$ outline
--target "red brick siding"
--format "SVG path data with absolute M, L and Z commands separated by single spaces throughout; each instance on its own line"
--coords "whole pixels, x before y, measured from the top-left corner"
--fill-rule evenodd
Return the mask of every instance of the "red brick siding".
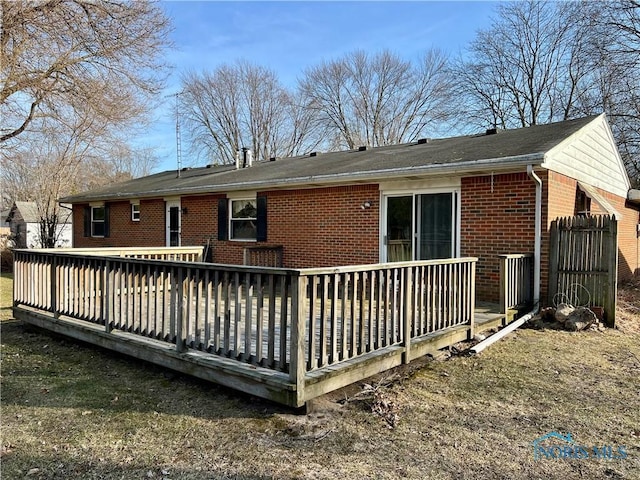
M 461 184 L 461 256 L 478 257 L 476 293 L 479 299 L 498 302 L 500 280 L 499 261 L 498 254 L 534 253 L 535 185 L 526 173 L 462 178 Z
M 282 245 L 284 249 L 284 266 L 293 268 L 375 263 L 379 261 L 379 187 L 375 184 L 325 188 L 269 191 L 259 193 L 267 196 L 268 214 L 268 241 L 259 245 Z M 469 177 L 461 179 L 461 256 L 479 256 L 476 287 L 478 299 L 497 301 L 499 296 L 499 255 L 507 253 L 525 253 L 534 251 L 535 185 L 526 172 L 489 176 Z M 83 237 L 83 205 L 74 205 L 74 247 L 130 246 L 165 246 L 165 202 L 161 199 L 140 201 L 141 218 L 139 222 L 131 221 L 129 201 L 110 202 L 110 238 Z M 217 241 L 217 212 L 219 195 L 181 197 L 182 245 L 204 245 L 211 239 L 213 261 L 220 263 L 243 264 L 243 248 L 257 242 Z M 553 218 L 574 215 L 577 181 L 556 173 L 543 171 L 538 174 L 543 182 L 543 216 L 541 282 L 541 298 L 545 301 L 548 270 L 549 229 Z M 600 191 L 624 217 L 619 225 L 620 279 L 628 278 L 634 272 L 640 274 L 640 240 L 637 235 L 638 211 L 625 207 L 625 199 Z M 372 206 L 364 211 L 361 205 L 367 200 Z
M 109 202 L 109 227 L 110 235 L 106 238 L 100 238 L 84 237 L 84 208 L 89 205 L 83 204 L 77 204 L 73 206 L 73 223 L 74 227 L 73 244 L 77 248 L 88 247 L 114 247 L 121 246 L 144 247 L 165 246 L 165 220 L 164 201 L 160 199 L 140 200 L 140 221 L 131 221 L 131 206 L 129 201 L 115 202 Z
M 292 268 L 331 266 L 377 263 L 379 259 L 379 196 L 378 185 L 361 185 L 340 187 L 261 192 L 267 199 L 267 245 L 280 245 L 284 247 L 283 258 L 284 266 Z M 257 244 L 253 242 L 223 241 L 215 244 L 214 261 L 228 263 L 242 263 L 244 246 Z M 360 206 L 366 201 L 371 202 L 371 207 L 364 210 Z
M 213 245 L 217 239 L 217 217 L 218 199 L 224 198 L 224 195 L 209 195 L 205 196 L 186 196 L 181 198 L 182 215 L 181 216 L 181 245 L 186 246 L 205 246 L 209 240 L 209 245 Z
M 640 236 L 637 229 L 640 222 L 640 213 L 637 209 L 627 208 L 625 199 L 604 191 L 599 191 L 623 217 L 618 223 L 618 247 L 619 251 L 618 270 L 618 279 L 622 281 L 628 280 L 634 275 L 640 275 Z

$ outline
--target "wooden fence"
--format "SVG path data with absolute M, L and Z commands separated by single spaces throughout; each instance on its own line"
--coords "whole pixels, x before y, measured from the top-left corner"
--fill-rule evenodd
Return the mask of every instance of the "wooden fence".
M 550 241 L 549 280 L 549 304 L 569 303 L 575 306 L 603 307 L 605 323 L 610 327 L 615 326 L 615 315 L 617 288 L 617 264 L 618 260 L 617 237 L 617 222 L 615 218 L 607 216 L 580 216 L 559 218 L 552 222 Z
M 101 326 L 106 334 L 125 332 L 135 337 L 173 345 L 176 353 L 193 351 L 284 374 L 292 386 L 293 396 L 275 394 L 268 388 L 256 388 L 252 393 L 299 407 L 312 397 L 343 385 L 345 381 L 327 382 L 305 395 L 305 383 L 311 373 L 315 384 L 344 365 L 353 366 L 354 361 L 391 349 L 402 354 L 402 361 L 407 362 L 421 354 L 420 341 L 436 333 L 464 326 L 464 337 L 473 336 L 475 258 L 470 258 L 299 270 L 154 260 L 120 257 L 24 250 L 15 252 L 14 308 L 19 310 L 25 307 L 50 314 L 55 321 L 71 319 Z

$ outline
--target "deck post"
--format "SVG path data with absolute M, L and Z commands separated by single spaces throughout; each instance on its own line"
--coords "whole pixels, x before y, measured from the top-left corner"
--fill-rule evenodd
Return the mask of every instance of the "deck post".
M 508 289 L 511 282 L 509 278 L 508 260 L 506 255 L 499 255 L 500 271 L 500 288 L 499 286 L 500 301 L 499 303 L 501 312 L 499 313 L 507 314 L 509 309 L 508 300 Z
M 404 294 L 402 300 L 403 304 L 403 330 L 404 352 L 402 358 L 403 365 L 411 362 L 411 339 L 413 311 L 412 293 L 413 293 L 413 267 L 404 267 L 404 277 L 403 281 L 404 285 Z
M 305 351 L 305 333 L 306 311 L 306 297 L 308 278 L 297 274 L 292 277 L 292 301 L 290 342 L 290 364 L 289 371 L 290 381 L 295 384 L 295 407 L 302 407 L 305 403 L 305 376 L 306 372 Z M 310 356 L 314 353 L 310 351 Z
M 469 280 L 469 291 L 470 299 L 469 297 L 470 307 L 470 317 L 469 336 L 470 340 L 474 338 L 476 325 L 475 324 L 475 284 L 476 280 L 475 278 L 477 259 L 472 261 L 470 265 Z
M 51 255 L 50 270 L 50 311 L 52 312 L 55 319 L 59 318 L 58 306 L 57 293 L 58 288 L 57 279 L 57 259 L 56 255 Z
M 109 259 L 105 260 L 104 281 L 104 299 L 102 303 L 102 317 L 104 322 L 105 330 L 108 334 L 110 331 L 110 325 L 109 318 L 110 312 L 109 307 L 111 302 L 111 298 L 112 290 L 114 290 L 111 279 L 111 263 Z
M 604 229 L 603 238 L 605 246 L 605 252 L 604 264 L 607 268 L 607 280 L 604 306 L 603 304 L 606 320 L 606 325 L 612 329 L 615 325 L 615 317 L 617 290 L 617 269 L 618 261 L 617 222 L 616 217 L 611 217 L 608 223 L 608 229 Z
M 186 349 L 186 340 L 185 336 L 187 331 L 186 327 L 187 317 L 187 303 L 184 298 L 185 294 L 185 282 L 189 279 L 184 273 L 184 268 L 174 268 L 175 283 L 177 287 L 177 305 L 176 312 L 177 316 L 176 323 L 176 351 L 180 353 L 184 352 Z

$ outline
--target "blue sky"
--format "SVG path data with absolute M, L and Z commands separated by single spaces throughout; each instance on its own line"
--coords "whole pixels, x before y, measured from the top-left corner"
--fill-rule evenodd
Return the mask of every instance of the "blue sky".
M 170 96 L 180 90 L 180 75 L 190 70 L 199 71 L 212 70 L 221 64 L 243 59 L 274 70 L 285 85 L 293 87 L 306 68 L 317 64 L 324 60 L 332 60 L 359 48 L 372 53 L 387 48 L 410 60 L 415 59 L 426 49 L 439 48 L 453 55 L 460 53 L 479 29 L 487 27 L 494 12 L 495 2 L 432 1 L 392 2 L 377 1 L 337 2 L 332 1 L 316 2 L 263 2 L 166 1 L 160 4 L 172 21 L 174 28 L 172 39 L 176 47 L 168 53 L 166 60 L 173 68 L 164 95 L 169 95 L 157 111 L 152 126 L 134 142 L 141 146 L 154 146 L 160 161 L 157 170 L 176 169 L 176 149 L 174 103 Z M 183 166 L 191 165 L 186 142 L 183 137 Z

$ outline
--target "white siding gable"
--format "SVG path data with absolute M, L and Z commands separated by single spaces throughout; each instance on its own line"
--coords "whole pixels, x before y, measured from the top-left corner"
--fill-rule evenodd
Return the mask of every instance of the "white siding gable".
M 603 114 L 547 152 L 542 166 L 549 169 L 619 196 L 625 198 L 630 188 L 630 183 L 624 166 L 605 116 Z

